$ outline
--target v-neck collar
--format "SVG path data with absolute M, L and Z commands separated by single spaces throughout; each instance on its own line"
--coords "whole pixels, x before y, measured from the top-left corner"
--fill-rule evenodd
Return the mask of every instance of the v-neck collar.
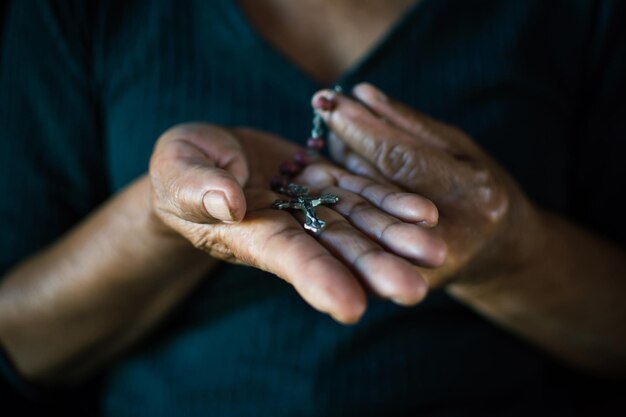
M 287 72 L 287 79 L 298 79 L 309 87 L 309 90 L 313 91 L 330 86 L 322 85 L 310 74 L 286 55 L 266 40 L 250 22 L 241 8 L 235 0 L 222 0 L 224 9 L 227 13 L 227 17 L 233 25 L 234 29 L 240 33 L 243 39 L 249 42 L 249 46 L 260 50 L 266 58 L 275 64 L 274 68 L 279 68 Z M 403 30 L 418 12 L 429 0 L 416 0 L 385 32 L 373 45 L 346 70 L 336 78 L 331 85 L 346 86 L 351 84 L 376 57 L 384 51 Z

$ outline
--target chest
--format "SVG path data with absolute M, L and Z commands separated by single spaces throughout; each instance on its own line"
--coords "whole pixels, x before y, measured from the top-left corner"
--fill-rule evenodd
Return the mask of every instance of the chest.
M 577 73 L 570 68 L 578 59 L 576 50 L 550 50 L 542 40 L 553 24 L 529 26 L 535 18 L 531 8 L 520 15 L 517 2 L 495 2 L 490 13 L 450 15 L 440 2 L 427 1 L 414 10 L 360 61 L 334 79 L 347 91 L 357 82 L 368 81 L 420 111 L 462 128 L 512 173 L 531 196 L 548 207 L 561 207 L 567 200 L 567 179 L 571 162 L 568 151 L 575 120 Z M 107 157 L 112 187 L 118 189 L 146 170 L 154 142 L 163 131 L 175 124 L 187 121 L 202 121 L 224 125 L 243 125 L 272 132 L 303 144 L 310 128 L 311 112 L 308 99 L 321 85 L 314 77 L 261 37 L 239 8 L 225 0 L 210 9 L 194 3 L 172 9 L 138 11 L 107 38 L 100 70 L 105 75 L 104 104 Z M 129 36 L 127 32 L 141 25 L 142 37 Z
M 297 2 L 280 0 L 238 0 L 238 4 L 249 23 L 262 38 L 314 79 L 323 84 L 329 84 L 355 64 L 384 37 L 398 22 L 410 7 L 416 7 L 421 0 L 392 0 L 388 1 L 368 0 L 342 0 L 336 1 L 302 0 Z

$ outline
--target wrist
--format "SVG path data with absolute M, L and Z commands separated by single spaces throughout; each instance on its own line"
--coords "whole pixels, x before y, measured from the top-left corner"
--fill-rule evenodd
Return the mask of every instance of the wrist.
M 452 294 L 459 295 L 464 295 L 472 298 L 497 296 L 508 286 L 514 287 L 519 284 L 518 280 L 532 279 L 534 272 L 544 264 L 546 255 L 550 245 L 551 231 L 547 226 L 546 213 L 525 197 L 521 191 L 517 191 L 510 202 L 510 206 L 506 215 L 494 236 L 485 246 L 459 274 L 459 278 L 449 285 Z
M 140 220 L 141 228 L 146 234 L 146 240 L 159 246 L 165 246 L 168 252 L 176 251 L 184 252 L 188 251 L 193 253 L 198 251 L 192 244 L 164 221 L 162 216 L 158 213 L 154 203 L 152 186 L 149 175 L 144 175 L 130 186 L 132 197 L 135 201 L 133 203 L 141 212 L 138 216 Z

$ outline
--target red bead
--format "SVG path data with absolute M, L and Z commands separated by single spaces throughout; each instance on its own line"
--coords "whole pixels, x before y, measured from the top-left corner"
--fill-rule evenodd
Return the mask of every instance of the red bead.
M 293 176 L 297 174 L 301 171 L 301 166 L 296 163 L 297 162 L 289 161 L 285 161 L 280 165 L 279 170 L 280 173 L 285 176 Z
M 296 164 L 303 168 L 307 166 L 310 162 L 310 159 L 307 153 L 303 151 L 299 151 L 295 153 L 294 158 Z
M 307 140 L 307 148 L 319 151 L 324 148 L 324 141 L 322 138 L 318 137 L 312 137 Z
M 283 176 L 273 176 L 270 183 L 273 190 L 278 191 L 282 189 L 287 187 L 289 180 L 287 177 Z

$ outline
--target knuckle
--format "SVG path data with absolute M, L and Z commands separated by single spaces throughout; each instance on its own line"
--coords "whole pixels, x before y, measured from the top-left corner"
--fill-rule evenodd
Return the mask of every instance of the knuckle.
M 480 169 L 475 172 L 476 194 L 481 214 L 489 223 L 497 223 L 503 218 L 508 211 L 510 204 L 510 198 L 505 188 L 499 182 L 494 172 L 488 169 Z
M 380 248 L 374 246 L 364 249 L 357 255 L 353 261 L 353 264 L 358 268 L 363 268 L 367 266 L 367 261 L 373 257 L 380 255 L 382 251 Z
M 395 199 L 399 199 L 397 198 L 404 194 L 396 191 L 390 190 L 385 192 L 380 196 L 378 201 L 378 205 L 383 208 L 386 207 L 390 200 L 392 201 Z
M 377 152 L 377 164 L 381 171 L 393 180 L 397 180 L 404 181 L 409 179 L 416 178 L 420 176 L 427 171 L 427 162 L 425 158 L 420 158 L 416 150 L 403 144 L 394 143 L 389 140 L 382 140 Z
M 494 185 L 494 176 L 492 172 L 488 169 L 484 167 L 479 167 L 474 169 L 473 178 L 473 182 L 482 186 L 486 186 L 491 187 Z
M 401 166 L 403 162 L 401 157 L 402 153 L 402 147 L 395 143 L 390 143 L 386 140 L 381 140 L 375 152 L 377 165 L 386 172 L 392 173 L 397 171 Z
M 210 234 L 205 232 L 199 227 L 192 227 L 190 231 L 187 234 L 187 238 L 195 248 L 205 251 L 210 252 L 212 247 L 215 243 L 213 238 Z
M 357 215 L 368 212 L 372 209 L 372 207 L 366 200 L 360 199 L 356 199 L 349 209 L 349 215 L 352 216 Z
M 498 223 L 506 214 L 510 205 L 510 199 L 507 193 L 502 190 L 483 187 L 479 190 L 483 200 L 482 211 L 483 216 L 491 223 Z
M 212 227 L 207 225 L 199 224 L 183 221 L 179 221 L 183 234 L 191 243 L 195 247 L 204 251 L 209 252 L 215 245 L 222 244 L 223 240 L 221 239 L 216 227 Z
M 331 218 L 326 220 L 326 230 L 331 231 L 335 233 L 348 233 L 352 231 L 352 227 L 349 223 L 342 219 L 338 218 Z
M 187 235 L 189 240 L 194 247 L 207 253 L 213 258 L 232 263 L 241 263 L 242 261 L 225 241 L 221 238 L 222 234 L 219 227 L 213 227 L 209 228 L 198 225 L 198 226 L 192 228 Z
M 220 243 L 216 243 L 208 247 L 206 251 L 208 252 L 211 257 L 227 262 L 234 263 L 242 263 L 234 254 L 226 244 Z
M 419 117 L 418 115 L 412 112 L 405 112 L 405 117 L 410 121 L 410 125 L 412 133 L 417 136 L 431 136 L 433 135 L 424 119 Z
M 400 221 L 396 219 L 391 221 L 385 225 L 378 231 L 377 236 L 378 240 L 381 241 L 385 241 L 386 239 L 386 235 L 392 230 L 398 226 L 403 225 Z

